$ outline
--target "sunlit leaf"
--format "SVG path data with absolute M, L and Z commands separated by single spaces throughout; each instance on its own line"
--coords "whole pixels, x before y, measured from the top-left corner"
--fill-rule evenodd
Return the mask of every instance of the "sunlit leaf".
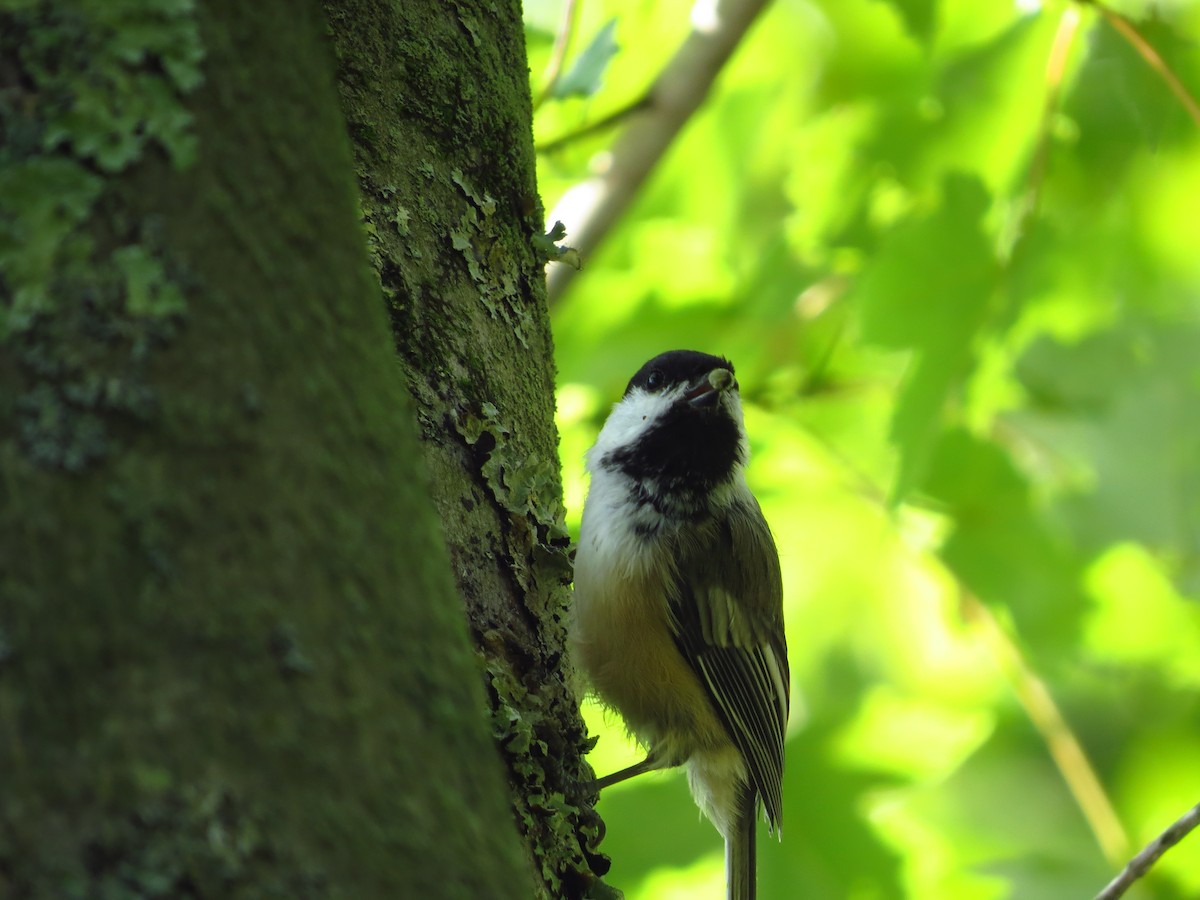
M 863 308 L 863 338 L 893 349 L 913 351 L 913 359 L 893 419 L 893 436 L 903 450 L 903 463 L 893 496 L 903 497 L 922 476 L 940 427 L 942 413 L 951 391 L 969 374 L 975 335 L 983 323 L 995 284 L 997 262 L 979 226 L 987 205 L 987 196 L 978 183 L 967 178 L 952 178 L 946 183 L 943 203 L 933 214 L 899 226 L 863 274 L 853 294 Z
M 1001 448 L 959 430 L 947 432 L 940 440 L 930 464 L 926 488 L 930 495 L 947 509 L 955 524 L 940 553 L 965 587 L 986 602 L 1008 606 L 1022 634 L 1038 641 L 1066 642 L 1072 638 L 1085 605 L 1081 582 L 1084 563 L 1068 540 L 1041 516 L 1030 486 Z

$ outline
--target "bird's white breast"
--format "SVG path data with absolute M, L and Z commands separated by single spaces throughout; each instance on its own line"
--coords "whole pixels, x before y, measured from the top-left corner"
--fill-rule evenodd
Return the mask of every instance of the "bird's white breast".
M 623 474 L 599 469 L 594 471 L 576 556 L 571 642 L 574 657 L 602 701 L 619 711 L 631 731 L 662 758 L 681 763 L 698 746 L 722 746 L 729 741 L 698 678 L 678 650 L 669 621 L 668 599 L 674 563 L 668 539 L 638 533 L 636 505 L 628 500 L 628 486 L 612 482 L 629 481 Z

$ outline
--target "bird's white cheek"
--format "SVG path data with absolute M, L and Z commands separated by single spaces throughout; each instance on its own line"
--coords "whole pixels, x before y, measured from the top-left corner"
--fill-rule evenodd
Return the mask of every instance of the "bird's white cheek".
M 608 452 L 632 446 L 646 430 L 649 423 L 667 411 L 671 405 L 676 393 L 649 394 L 636 390 L 615 405 L 597 438 L 596 443 L 587 456 L 589 470 L 595 475 L 601 460 Z

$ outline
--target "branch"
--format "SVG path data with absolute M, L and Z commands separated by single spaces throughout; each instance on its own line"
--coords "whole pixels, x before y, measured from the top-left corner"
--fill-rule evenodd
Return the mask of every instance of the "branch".
M 605 172 L 572 187 L 546 219 L 564 221 L 571 242 L 585 257 L 594 251 L 633 200 L 641 186 L 681 130 L 707 96 L 718 74 L 768 0 L 698 0 L 692 11 L 692 31 L 651 87 L 644 109 L 631 116 L 628 126 L 613 146 Z M 554 302 L 563 294 L 576 270 L 558 265 L 549 272 L 547 284 L 549 302 Z
M 1095 900 L 1114 900 L 1123 896 L 1129 887 L 1150 869 L 1153 864 L 1169 849 L 1180 841 L 1200 824 L 1200 805 L 1197 805 L 1182 816 L 1132 859 L 1121 873 L 1096 896 Z

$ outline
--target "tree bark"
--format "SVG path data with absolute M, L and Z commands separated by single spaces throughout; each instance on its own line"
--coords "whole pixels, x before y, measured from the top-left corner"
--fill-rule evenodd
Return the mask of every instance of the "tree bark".
M 0 766 L 0 895 L 7 897 L 529 897 L 532 878 L 522 864 L 462 615 L 425 481 L 411 413 L 357 225 L 351 161 L 317 4 L 220 0 L 204 3 L 67 1 L 8 4 L 0 15 Z M 476 460 L 469 504 L 486 493 L 484 434 L 516 452 L 552 452 L 552 430 L 510 441 L 528 407 L 549 420 L 549 369 L 519 385 L 510 380 L 535 368 L 488 368 L 507 351 L 481 343 L 475 352 L 493 379 L 471 389 L 476 406 L 439 406 L 428 393 L 418 396 L 423 431 L 459 415 L 453 446 L 430 454 L 439 511 L 462 503 L 440 458 Z M 500 593 L 474 596 L 473 608 L 497 609 L 532 583 L 523 635 L 562 595 L 538 554 L 556 554 L 527 514 L 526 547 L 508 561 L 522 576 Z M 423 338 L 410 352 L 455 399 L 472 374 Z M 556 480 L 530 485 L 512 454 L 488 471 L 515 496 L 554 494 Z M 433 156 L 434 179 L 474 183 L 482 222 L 492 182 Z M 461 330 L 416 304 L 403 313 L 420 333 Z M 520 316 L 531 357 L 548 347 L 543 318 Z M 456 566 L 506 550 L 481 529 L 481 550 Z M 516 515 L 489 500 L 493 520 Z
M 440 0 L 329 0 L 326 4 L 338 63 L 338 81 L 355 154 L 363 216 L 402 367 L 415 400 L 434 496 L 490 696 L 494 732 L 508 762 L 513 807 L 540 897 L 571 898 L 604 892 L 595 879 L 607 870 L 607 861 L 594 852 L 602 826 L 572 787 L 591 774 L 582 760 L 587 738 L 564 665 L 565 622 L 571 567 L 563 518 L 554 413 L 553 355 L 543 277 L 544 260 L 533 243 L 542 232 L 543 216 L 535 181 L 529 86 L 520 3 L 506 0 L 487 6 Z

